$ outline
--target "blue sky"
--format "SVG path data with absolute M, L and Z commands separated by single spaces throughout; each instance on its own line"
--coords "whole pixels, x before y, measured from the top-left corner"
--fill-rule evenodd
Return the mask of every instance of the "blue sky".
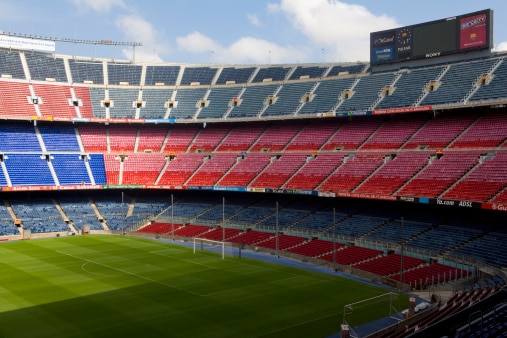
M 427 0 L 423 1 L 375 0 L 178 0 L 0 0 L 0 31 L 34 35 L 87 40 L 104 40 L 141 42 L 142 46 L 135 49 L 135 61 L 190 63 L 235 63 L 240 64 L 314 62 L 349 62 L 369 60 L 369 36 L 371 32 L 436 20 L 486 9 L 494 9 L 494 42 L 496 50 L 507 50 L 507 0 L 464 1 L 460 0 Z M 56 53 L 63 54 L 132 60 L 132 48 L 119 46 L 113 47 L 60 43 L 56 44 Z

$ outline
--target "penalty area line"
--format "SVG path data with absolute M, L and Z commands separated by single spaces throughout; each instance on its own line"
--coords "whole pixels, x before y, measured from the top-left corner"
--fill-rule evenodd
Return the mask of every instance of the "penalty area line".
M 177 287 L 148 277 L 144 276 L 131 272 L 118 268 L 113 267 L 108 265 L 91 260 L 80 257 L 61 251 L 57 251 L 58 253 L 77 259 L 87 262 L 82 265 L 83 268 L 86 263 L 91 263 L 96 264 L 100 266 L 121 272 L 125 274 L 130 275 L 137 278 L 142 279 L 168 287 L 179 291 L 191 294 L 195 296 L 202 296 L 198 294 L 184 289 L 182 289 Z M 93 273 L 84 269 L 82 270 L 88 273 Z

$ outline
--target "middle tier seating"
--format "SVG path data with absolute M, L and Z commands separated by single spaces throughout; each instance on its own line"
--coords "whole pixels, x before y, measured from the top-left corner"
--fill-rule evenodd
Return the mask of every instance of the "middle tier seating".
M 254 153 L 248 153 L 239 160 L 236 165 L 217 182 L 216 185 L 220 186 L 243 187 L 247 187 L 252 180 L 270 163 L 271 155 L 262 153 L 258 154 Z
M 344 192 L 348 193 L 352 191 L 366 178 L 384 162 L 384 155 L 380 153 L 357 152 L 353 155 L 346 156 L 342 165 L 339 166 L 318 188 L 319 190 L 326 191 Z
M 249 186 L 253 188 L 280 188 L 305 162 L 308 156 L 307 154 L 301 154 L 285 153 L 277 157 L 273 158 L 271 163 L 266 168 L 266 169 L 259 174 L 256 179 L 255 178 Z
M 215 185 L 218 180 L 232 167 L 237 160 L 237 154 L 221 153 L 217 153 L 212 156 L 206 157 L 204 159 L 204 163 L 193 174 L 190 178 L 186 183 L 187 186 L 211 186 Z
M 397 195 L 404 196 L 437 197 L 461 177 L 469 170 L 478 163 L 480 152 L 471 151 L 469 152 L 446 152 L 441 156 L 436 156 L 432 158 L 431 162 L 428 166 L 412 179 L 397 192 Z

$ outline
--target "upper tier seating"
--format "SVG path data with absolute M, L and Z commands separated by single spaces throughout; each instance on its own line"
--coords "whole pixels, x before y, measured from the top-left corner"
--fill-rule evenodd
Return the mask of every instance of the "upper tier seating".
M 221 71 L 219 76 L 216 82 L 217 85 L 231 83 L 241 84 L 242 83 L 247 83 L 254 72 L 256 67 L 224 67 Z
M 77 111 L 76 116 L 84 118 L 92 118 L 93 116 L 92 102 L 91 100 L 89 88 L 84 86 L 78 86 L 74 84 L 71 90 L 72 91 L 73 89 L 78 106 L 75 107 Z
M 351 77 L 344 78 L 323 80 L 319 82 L 314 90 L 310 100 L 304 104 L 298 112 L 298 115 L 306 114 L 325 113 L 332 112 L 341 100 L 342 92 L 351 87 L 355 79 Z
M 88 80 L 94 84 L 104 84 L 103 62 L 99 61 L 92 61 L 88 60 L 84 62 L 70 58 L 68 61 L 73 83 L 83 83 Z
M 108 63 L 107 71 L 108 73 L 108 84 L 113 85 L 128 84 L 132 86 L 136 86 L 141 84 L 141 80 L 142 66 L 130 63 L 126 64 L 114 63 Z
M 140 110 L 139 117 L 147 119 L 165 119 L 169 108 L 169 102 L 173 94 L 173 89 L 161 88 L 143 88 L 142 93 L 142 97 Z
M 146 69 L 145 85 L 149 86 L 153 86 L 158 83 L 163 84 L 168 86 L 175 85 L 181 68 L 180 66 L 172 65 L 155 65 L 157 66 L 148 65 Z
M 289 78 L 289 80 L 297 80 L 303 77 L 314 78 L 321 78 L 324 74 L 327 69 L 327 67 L 315 66 L 297 66 L 291 74 Z
M 175 99 L 176 103 L 170 110 L 169 118 L 182 119 L 192 119 L 196 113 L 199 108 L 199 101 L 204 99 L 205 95 L 207 91 L 207 88 L 198 87 L 196 88 L 181 88 L 176 91 L 176 95 Z
M 183 75 L 180 84 L 184 86 L 193 84 L 194 83 L 198 83 L 202 85 L 210 85 L 217 72 L 217 68 L 212 68 L 203 66 L 201 67 L 185 67 L 183 70 Z
M 364 72 L 368 66 L 369 65 L 351 63 L 353 64 L 337 65 L 333 66 L 327 75 L 329 77 L 334 76 L 354 74 L 358 74 Z
M 70 86 L 65 86 L 54 84 L 40 84 L 34 83 L 33 88 L 35 95 L 40 98 L 37 104 L 42 116 L 52 116 L 72 118 L 73 117 L 77 117 L 76 110 L 72 100 L 73 99 Z
M 507 95 L 507 86 L 505 86 L 507 79 L 507 63 L 505 58 L 503 58 L 500 64 L 494 71 L 492 75 L 491 81 L 486 84 L 481 85 L 478 89 L 472 96 L 469 100 L 471 102 L 476 102 L 492 100 L 499 100 L 504 99 Z
M 10 75 L 14 79 L 26 79 L 23 68 L 19 52 L 13 52 L 10 50 L 0 50 L 0 74 Z
M 394 85 L 394 91 L 389 93 L 389 95 L 385 95 L 383 98 L 375 108 L 378 109 L 386 109 L 400 107 L 411 107 L 417 102 L 426 90 L 428 83 L 437 79 L 439 75 L 443 71 L 444 67 L 440 66 L 441 67 L 424 68 L 414 69 L 407 71 L 401 71 L 402 76 L 400 78 Z
M 264 80 L 269 79 L 273 81 L 280 81 L 285 80 L 287 75 L 290 70 L 290 67 L 286 66 L 287 67 L 279 66 L 267 66 L 269 67 L 264 67 L 260 68 L 258 72 L 252 82 L 256 83 L 266 81 Z
M 118 119 L 125 118 L 131 118 L 136 116 L 136 109 L 133 103 L 138 100 L 139 96 L 139 88 L 109 88 L 109 93 L 107 98 L 113 102 L 109 108 L 109 114 L 110 118 L 114 118 Z
M 242 95 L 239 99 L 239 103 L 237 106 L 233 106 L 231 110 L 228 115 L 228 118 L 254 118 L 258 116 L 267 104 L 268 97 L 274 95 L 279 86 L 280 85 L 274 84 L 268 84 L 264 85 L 249 85 Z
M 224 117 L 232 105 L 233 99 L 238 97 L 240 92 L 242 88 L 234 86 L 236 87 L 213 87 L 209 93 L 206 100 L 209 104 L 202 107 L 196 119 L 219 119 Z
M 47 54 L 43 53 L 24 53 L 24 57 L 25 57 L 28 68 L 30 71 L 30 76 L 31 80 L 40 81 L 45 81 L 49 78 L 62 83 L 68 82 L 65 70 L 63 58 L 58 58 L 52 57 Z
M 453 64 L 440 80 L 438 88 L 434 91 L 430 91 L 426 97 L 422 100 L 421 105 L 432 105 L 456 103 L 463 102 L 465 98 L 480 75 L 488 73 L 497 60 L 491 59 L 482 60 Z
M 0 81 L 0 111 L 2 116 L 23 117 L 29 117 L 37 115 L 34 102 L 37 102 L 37 98 L 32 96 L 28 83 L 8 81 Z
M 315 82 L 304 82 L 288 83 L 284 84 L 276 94 L 276 98 L 273 103 L 269 104 L 266 109 L 262 114 L 262 117 L 275 116 L 291 115 L 295 114 L 297 110 L 300 106 L 302 104 L 304 95 L 310 92 L 315 85 Z
M 391 84 L 395 77 L 395 73 L 382 73 L 358 78 L 357 84 L 353 89 L 353 94 L 346 99 L 338 106 L 337 111 L 365 111 L 370 110 L 376 101 L 383 88 Z

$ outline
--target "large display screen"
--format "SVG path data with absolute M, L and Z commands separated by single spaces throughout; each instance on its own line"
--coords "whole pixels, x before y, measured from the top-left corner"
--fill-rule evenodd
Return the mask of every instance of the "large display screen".
M 493 46 L 492 36 L 493 18 L 493 13 L 490 9 L 454 17 L 385 31 L 374 32 L 370 34 L 370 63 L 374 65 L 418 59 L 429 58 L 475 50 L 487 49 Z

